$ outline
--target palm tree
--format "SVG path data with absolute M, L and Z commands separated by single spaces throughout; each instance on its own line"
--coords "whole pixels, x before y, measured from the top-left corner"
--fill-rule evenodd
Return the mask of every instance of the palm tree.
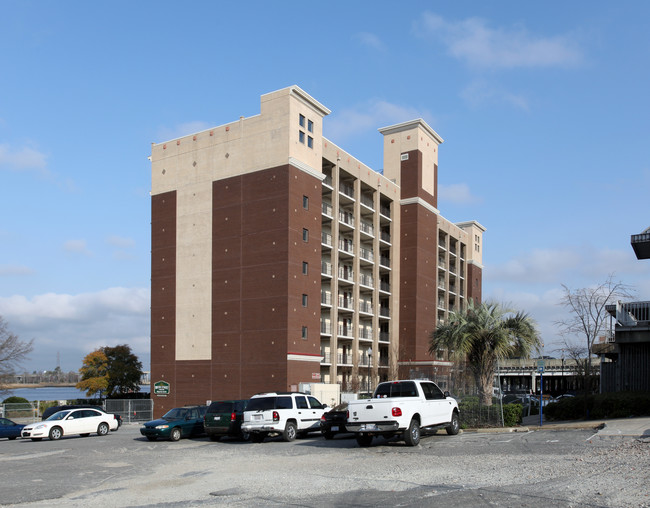
M 470 299 L 467 309 L 451 315 L 447 321 L 438 325 L 431 335 L 429 351 L 432 354 L 441 349 L 447 349 L 452 359 L 466 359 L 478 387 L 481 403 L 485 405 L 492 405 L 492 390 L 494 375 L 498 360 L 513 357 L 529 357 L 533 350 L 540 351 L 542 346 L 534 320 L 525 313 L 508 308 L 493 302 L 486 302 L 476 305 Z

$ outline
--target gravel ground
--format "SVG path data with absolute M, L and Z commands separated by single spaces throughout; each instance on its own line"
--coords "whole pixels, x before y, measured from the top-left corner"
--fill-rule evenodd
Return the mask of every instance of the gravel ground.
M 113 446 L 78 451 L 83 457 L 90 455 L 91 463 L 67 468 L 70 484 L 67 494 L 35 502 L 28 501 L 16 506 L 223 506 L 305 506 L 309 507 L 342 506 L 374 507 L 378 505 L 401 506 L 429 506 L 443 503 L 452 506 L 638 507 L 650 506 L 650 439 L 600 437 L 591 430 L 545 431 L 504 434 L 462 434 L 450 437 L 443 433 L 423 438 L 419 446 L 410 448 L 399 442 L 387 442 L 379 438 L 371 448 L 359 448 L 353 439 L 308 438 L 286 443 L 276 439 L 257 444 L 228 441 L 213 443 L 206 439 L 148 443 L 137 438 L 137 429 L 124 429 L 109 437 Z M 42 451 L 49 444 L 64 446 L 57 461 L 64 467 L 70 446 L 98 446 L 91 439 L 81 440 L 77 438 L 57 442 L 25 443 L 24 449 L 34 444 Z M 32 474 L 32 485 L 42 487 L 37 476 Z M 13 470 L 16 477 L 26 481 L 24 472 Z

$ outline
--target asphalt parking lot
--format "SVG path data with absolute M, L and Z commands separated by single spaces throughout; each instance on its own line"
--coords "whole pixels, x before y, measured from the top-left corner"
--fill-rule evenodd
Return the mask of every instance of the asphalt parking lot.
M 354 439 L 344 435 L 328 441 L 317 435 L 287 443 L 276 437 L 258 445 L 225 439 L 215 443 L 204 437 L 176 442 L 148 442 L 139 434 L 139 426 L 132 423 L 106 436 L 70 437 L 58 441 L 0 440 L 0 466 L 3 473 L 0 488 L 0 505 L 5 506 L 243 506 L 372 506 L 383 505 L 426 506 L 442 503 L 453 506 L 484 506 L 488 504 L 507 506 L 650 506 L 647 487 L 650 458 L 648 439 L 600 435 L 593 429 L 540 430 L 512 433 L 464 433 L 449 437 L 444 431 L 423 437 L 419 446 L 411 448 L 400 442 L 387 442 L 379 437 L 371 448 L 359 448 Z

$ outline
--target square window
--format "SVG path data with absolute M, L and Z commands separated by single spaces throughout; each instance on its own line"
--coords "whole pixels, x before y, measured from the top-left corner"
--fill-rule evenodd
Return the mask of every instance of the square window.
M 307 339 L 308 337 L 308 328 L 306 326 L 302 326 L 302 339 Z
M 299 131 L 299 139 L 300 143 L 304 144 L 305 142 L 305 133 L 303 131 Z
M 302 265 L 302 271 L 303 275 L 307 275 L 308 273 L 308 264 L 307 262 L 303 262 Z
M 306 294 L 302 294 L 302 305 L 303 307 L 307 307 L 308 305 L 308 295 Z
M 313 122 L 310 120 L 308 120 L 308 131 L 313 133 Z
M 310 209 L 309 208 L 309 200 L 308 196 L 303 195 L 303 208 L 306 210 Z
M 313 138 L 310 136 L 308 136 L 308 140 L 307 144 L 309 148 L 313 148 Z
M 299 116 L 299 125 L 304 128 L 305 126 L 305 116 L 301 114 Z
M 303 232 L 302 237 L 304 242 L 308 242 L 309 234 L 309 233 L 308 229 L 303 228 Z

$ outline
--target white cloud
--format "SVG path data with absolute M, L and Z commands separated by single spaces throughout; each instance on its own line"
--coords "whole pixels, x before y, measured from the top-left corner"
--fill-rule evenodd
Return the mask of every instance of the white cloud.
M 49 293 L 28 298 L 20 295 L 0 298 L 0 314 L 9 325 L 9 329 L 24 340 L 34 339 L 34 351 L 29 362 L 36 368 L 53 368 L 57 350 L 66 351 L 62 358 L 62 369 L 75 370 L 79 368 L 85 355 L 98 347 L 128 344 L 139 357 L 145 370 L 149 368 L 150 292 L 149 288 L 121 288 L 117 287 L 97 292 L 73 295 Z
M 361 133 L 365 133 L 370 130 L 376 131 L 378 128 L 419 118 L 427 118 L 432 116 L 427 112 L 410 107 L 406 107 L 375 99 L 353 108 L 339 110 L 328 117 L 326 128 L 328 132 L 336 133 L 337 143 Z
M 12 148 L 9 144 L 0 144 L 0 169 L 7 169 L 17 171 L 36 171 L 44 175 L 50 174 L 47 169 L 46 156 L 42 153 L 30 147 L 25 146 L 18 148 Z
M 477 80 L 465 87 L 460 93 L 460 97 L 472 106 L 477 106 L 486 103 L 508 104 L 524 111 L 529 111 L 529 103 L 525 96 L 512 93 L 498 86 L 490 84 L 483 80 Z
M 385 48 L 384 44 L 379 37 L 371 33 L 365 32 L 358 32 L 355 36 L 363 45 L 371 49 L 378 50 L 384 50 Z
M 106 242 L 111 246 L 122 249 L 126 249 L 131 248 L 135 246 L 135 240 L 131 238 L 116 236 L 118 235 L 113 235 L 106 238 Z
M 445 185 L 439 184 L 438 187 L 439 200 L 443 202 L 465 205 L 470 204 L 480 203 L 482 200 L 472 194 L 468 184 L 461 183 L 463 184 L 455 184 Z
M 474 68 L 499 69 L 559 67 L 573 67 L 582 63 L 584 57 L 574 37 L 570 35 L 540 36 L 529 33 L 525 27 L 518 25 L 507 28 L 491 28 L 485 20 L 478 18 L 469 18 L 459 21 L 449 21 L 434 13 L 426 12 L 415 26 L 416 34 L 427 37 L 436 37 L 445 45 L 449 54 Z
M 85 240 L 69 240 L 65 242 L 63 247 L 66 252 L 76 254 L 81 254 L 85 256 L 89 256 L 93 254 L 88 250 L 87 245 Z
M 23 265 L 0 265 L 0 276 L 18 276 L 31 275 L 35 273 L 33 269 Z

